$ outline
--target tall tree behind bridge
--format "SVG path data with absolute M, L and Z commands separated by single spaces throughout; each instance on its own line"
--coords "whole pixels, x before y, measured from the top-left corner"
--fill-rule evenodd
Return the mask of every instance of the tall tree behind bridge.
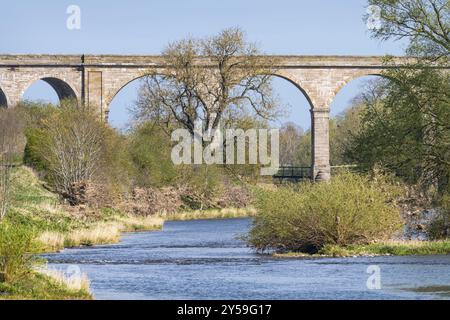
M 389 39 L 407 38 L 411 41 L 406 52 L 419 58 L 407 68 L 389 69 L 383 76 L 395 80 L 388 82 L 384 81 L 365 93 L 365 102 L 367 107 L 363 113 L 363 127 L 357 136 L 350 154 L 356 160 L 369 168 L 378 162 L 392 169 L 411 183 L 421 182 L 424 187 L 436 186 L 440 193 L 450 192 L 450 76 L 448 70 L 450 51 L 449 31 L 450 27 L 450 2 L 446 0 L 417 0 L 407 1 L 369 0 L 369 4 L 379 6 L 381 10 L 381 22 L 380 29 L 374 30 L 373 35 L 378 38 Z
M 373 36 L 384 40 L 391 39 L 401 39 L 405 38 L 409 40 L 408 54 L 432 57 L 448 57 L 450 52 L 450 0 L 369 0 L 369 4 L 380 8 L 381 18 L 379 28 L 373 28 Z M 366 19 L 371 18 L 367 15 Z
M 194 135 L 195 120 L 202 120 L 205 127 L 214 129 L 218 127 L 220 121 L 230 125 L 243 116 L 250 114 L 254 114 L 266 119 L 273 119 L 277 114 L 277 104 L 272 94 L 270 79 L 271 70 L 263 65 L 259 56 L 260 52 L 255 45 L 247 42 L 242 31 L 236 27 L 222 31 L 216 36 L 203 39 L 194 39 L 190 38 L 171 43 L 162 53 L 168 66 L 167 71 L 163 74 L 158 74 L 156 70 L 150 70 L 150 74 L 145 79 L 144 84 L 141 88 L 139 97 L 134 109 L 134 114 L 137 120 L 151 120 L 157 123 L 166 125 L 175 124 L 189 130 Z

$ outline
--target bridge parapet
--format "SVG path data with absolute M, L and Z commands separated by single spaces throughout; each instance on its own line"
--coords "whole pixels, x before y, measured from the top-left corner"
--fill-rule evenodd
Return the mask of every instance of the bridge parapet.
M 72 66 L 82 65 L 82 59 L 85 65 L 93 65 L 106 67 L 111 66 L 123 67 L 136 65 L 143 66 L 165 65 L 165 59 L 160 55 L 60 55 L 38 54 L 5 54 L 0 56 L 0 66 L 4 67 L 18 65 L 32 65 L 37 66 L 42 65 L 47 66 L 74 65 Z M 328 56 L 324 55 L 310 56 L 284 55 L 286 56 L 274 55 L 256 57 L 263 60 L 266 58 L 277 67 L 292 68 L 346 68 L 350 67 L 355 68 L 383 68 L 383 56 Z M 406 63 L 415 61 L 412 57 L 393 56 L 394 65 L 400 66 Z M 200 64 L 205 63 L 207 58 L 199 59 Z

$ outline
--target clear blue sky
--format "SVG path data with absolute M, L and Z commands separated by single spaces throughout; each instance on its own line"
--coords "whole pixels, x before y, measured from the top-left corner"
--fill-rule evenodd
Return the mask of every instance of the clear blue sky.
M 366 55 L 403 54 L 404 45 L 397 42 L 382 42 L 372 39 L 362 18 L 367 6 L 366 0 L 245 0 L 228 0 L 224 1 L 206 0 L 164 0 L 154 1 L 132 0 L 77 0 L 67 1 L 45 0 L 35 1 L 18 0 L 12 1 L 0 0 L 1 15 L 0 24 L 0 53 L 133 54 L 159 54 L 168 42 L 188 36 L 204 36 L 213 34 L 227 27 L 238 26 L 245 30 L 249 40 L 258 43 L 263 52 L 270 54 L 319 55 Z M 281 79 L 275 79 L 275 87 L 284 105 L 291 105 L 291 114 L 286 120 L 294 121 L 305 128 L 309 127 L 308 105 L 301 93 L 291 84 Z M 137 81 L 122 90 L 111 105 L 111 123 L 117 126 L 123 125 L 127 118 L 126 110 L 136 98 Z M 346 108 L 350 99 L 359 92 L 360 81 L 356 80 L 341 91 L 332 106 L 332 113 L 337 114 Z M 37 83 L 25 93 L 25 98 L 57 101 L 56 95 L 45 84 Z M 70 30 L 66 29 L 67 7 L 73 3 L 81 8 L 81 30 Z

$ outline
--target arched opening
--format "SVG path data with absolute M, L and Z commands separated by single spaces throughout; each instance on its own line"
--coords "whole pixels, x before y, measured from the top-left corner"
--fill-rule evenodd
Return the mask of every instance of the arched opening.
M 312 159 L 311 150 L 312 137 L 311 132 L 311 117 L 310 110 L 312 106 L 311 101 L 304 90 L 287 78 L 275 75 L 271 79 L 274 92 L 281 105 L 286 112 L 277 122 L 271 125 L 280 129 L 280 166 L 287 168 L 291 167 L 306 168 L 310 168 Z
M 6 95 L 2 90 L 0 87 L 0 107 L 8 107 L 8 103 Z
M 32 85 L 27 88 L 22 97 L 23 100 L 32 101 L 36 101 L 46 103 L 50 103 L 56 105 L 58 105 L 61 100 L 66 99 L 78 99 L 73 89 L 64 81 L 57 78 L 51 77 L 45 77 L 41 79 L 36 81 Z
M 312 157 L 311 152 L 312 139 L 311 130 L 311 102 L 304 90 L 287 78 L 280 75 L 270 75 L 270 80 L 273 88 L 273 92 L 284 113 L 281 117 L 276 120 L 269 123 L 271 127 L 280 129 L 280 166 L 287 167 L 303 168 L 302 174 L 306 177 L 310 174 L 309 170 L 311 166 Z M 145 76 L 133 80 L 121 87 L 112 99 L 108 107 L 107 119 L 109 124 L 120 131 L 124 131 L 129 128 L 133 121 L 132 108 L 138 100 L 141 86 L 144 84 Z
M 139 96 L 139 90 L 143 82 L 144 77 L 140 77 L 127 83 L 119 89 L 112 99 L 108 106 L 108 109 L 106 117 L 109 125 L 118 130 L 123 131 L 127 129 L 132 123 L 133 118 L 132 114 L 131 109 L 137 100 Z
M 330 107 L 330 160 L 331 166 L 337 167 L 345 165 L 352 165 L 346 155 L 352 133 L 357 132 L 361 124 L 360 120 L 360 116 L 364 106 L 361 98 L 363 94 L 369 92 L 379 81 L 386 81 L 386 79 L 380 75 L 365 75 L 352 80 L 343 86 L 336 95 Z

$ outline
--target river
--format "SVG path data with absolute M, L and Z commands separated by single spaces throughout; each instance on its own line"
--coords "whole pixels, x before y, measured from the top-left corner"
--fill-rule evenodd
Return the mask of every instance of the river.
M 250 228 L 251 219 L 222 219 L 166 222 L 162 231 L 124 234 L 119 244 L 69 249 L 53 254 L 45 255 L 50 267 L 71 273 L 78 269 L 87 274 L 91 282 L 91 289 L 96 299 L 450 299 L 450 256 L 395 256 L 346 258 L 282 259 L 256 254 L 237 238 Z M 369 282 L 370 290 L 366 284 L 370 276 L 368 269 L 376 272 Z

